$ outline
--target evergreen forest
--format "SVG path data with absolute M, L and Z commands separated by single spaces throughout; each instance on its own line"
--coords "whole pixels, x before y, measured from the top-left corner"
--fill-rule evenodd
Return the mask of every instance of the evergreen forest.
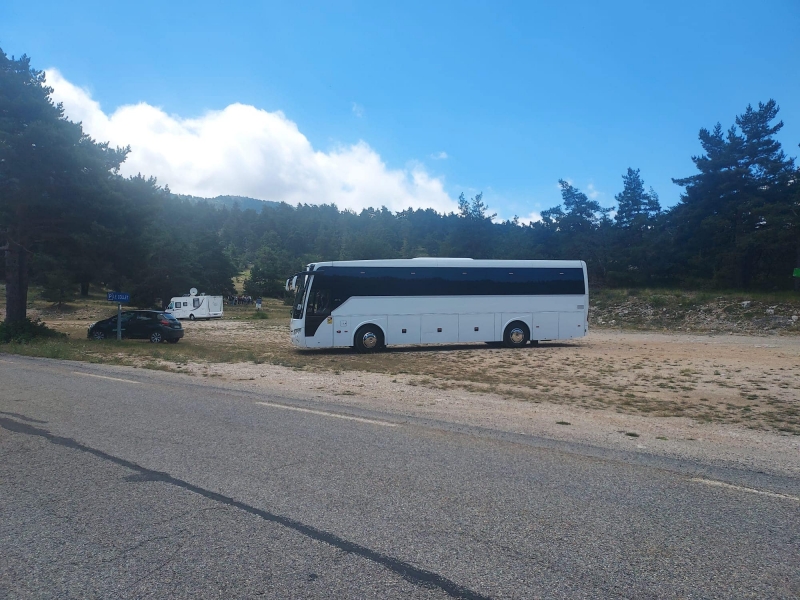
M 314 261 L 438 256 L 484 259 L 581 259 L 587 262 L 592 286 L 678 286 L 695 289 L 794 290 L 800 293 L 800 248 L 800 169 L 775 138 L 783 126 L 774 99 L 745 107 L 730 125 L 700 129 L 695 173 L 677 174 L 674 183 L 683 189 L 679 204 L 665 210 L 639 170 L 622 164 L 615 209 L 605 208 L 565 180 L 560 180 L 562 203 L 542 212 L 541 220 L 524 225 L 518 219 L 499 221 L 479 194 L 471 198 L 460 195 L 457 212 L 442 215 L 429 208 L 394 212 L 379 206 L 358 212 L 344 211 L 320 198 L 318 204 L 291 205 L 226 196 L 210 200 L 173 194 L 167 184 L 144 174 L 125 178 L 119 171 L 130 151 L 91 138 L 54 103 L 43 73 L 31 67 L 29 57 L 10 58 L 0 49 L 0 245 L 5 255 L 0 274 L 6 285 L 6 323 L 25 319 L 29 289 L 35 285 L 49 301 L 63 302 L 88 293 L 92 287 L 129 291 L 136 306 L 152 306 L 195 287 L 208 294 L 232 294 L 234 277 L 247 270 L 246 295 L 282 297 L 285 277 Z

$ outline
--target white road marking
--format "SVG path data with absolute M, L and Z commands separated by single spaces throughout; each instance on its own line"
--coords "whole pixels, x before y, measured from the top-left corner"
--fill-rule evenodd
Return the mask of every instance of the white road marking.
M 800 502 L 800 497 L 791 495 L 745 487 L 726 483 L 719 481 L 700 478 L 692 478 L 691 481 L 711 486 L 719 487 L 750 493 L 776 498 L 798 501 Z
M 99 375 L 74 371 L 73 374 L 110 380 L 128 383 L 139 384 L 143 382 L 125 379 L 106 376 Z
M 306 413 L 342 419 L 388 427 L 397 427 L 398 424 L 389 422 L 369 419 L 334 413 L 285 405 L 281 404 L 266 402 L 256 402 L 256 404 L 277 408 Z

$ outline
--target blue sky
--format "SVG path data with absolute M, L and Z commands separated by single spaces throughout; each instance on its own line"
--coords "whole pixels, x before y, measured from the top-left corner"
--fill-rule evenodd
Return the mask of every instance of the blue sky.
M 5 0 L 0 8 L 0 46 L 9 55 L 29 54 L 37 68 L 55 68 L 66 82 L 81 89 L 108 116 L 121 106 L 144 103 L 183 123 L 237 103 L 285 116 L 286 123 L 262 125 L 268 131 L 294 126 L 312 148 L 283 168 L 277 154 L 267 154 L 249 173 L 276 165 L 290 177 L 315 179 L 315 185 L 257 178 L 245 189 L 235 184 L 248 174 L 198 183 L 185 173 L 208 173 L 208 166 L 186 165 L 173 156 L 140 163 L 177 191 L 228 190 L 269 199 L 304 199 L 298 188 L 326 202 L 328 185 L 347 190 L 370 181 L 352 207 L 373 195 L 409 193 L 422 205 L 441 191 L 451 198 L 483 190 L 485 201 L 503 217 L 530 215 L 561 202 L 556 181 L 563 177 L 610 206 L 627 167 L 640 168 L 646 184 L 654 187 L 666 206 L 677 202 L 680 190 L 670 179 L 694 173 L 691 156 L 700 152 L 697 131 L 720 121 L 726 128 L 749 103 L 777 99 L 785 126 L 779 138 L 788 154 L 797 157 L 800 138 L 800 1 L 706 2 L 307 2 L 286 3 L 152 2 L 24 2 Z M 270 132 L 269 142 L 255 140 L 246 157 L 266 146 L 285 148 Z M 307 159 L 326 164 L 320 172 L 290 168 Z M 92 135 L 117 138 L 121 132 L 98 126 Z M 294 157 L 302 143 L 297 138 L 282 155 Z M 426 177 L 424 192 L 416 192 L 415 174 Z M 386 168 L 359 168 L 376 157 Z M 157 160 L 172 161 L 173 168 L 161 171 Z M 236 139 L 225 141 L 228 157 L 235 149 Z M 337 170 L 352 173 L 344 182 L 335 178 Z M 94 122 L 80 107 L 74 117 Z M 387 173 L 392 183 L 372 183 Z M 350 152 L 360 140 L 369 147 Z M 333 153 L 317 159 L 308 152 Z

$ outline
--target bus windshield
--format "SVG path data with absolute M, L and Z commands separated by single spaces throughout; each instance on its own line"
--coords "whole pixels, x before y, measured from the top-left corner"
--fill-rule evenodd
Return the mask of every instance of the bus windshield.
M 303 318 L 303 310 L 305 294 L 310 282 L 310 276 L 302 274 L 297 276 L 296 289 L 292 313 L 292 318 L 297 319 Z

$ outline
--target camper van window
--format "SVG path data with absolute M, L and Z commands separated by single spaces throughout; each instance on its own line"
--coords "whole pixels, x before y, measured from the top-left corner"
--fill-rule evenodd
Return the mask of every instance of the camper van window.
M 193 298 L 193 308 L 198 308 L 200 305 L 200 299 L 198 298 Z
M 183 307 L 188 307 L 188 303 L 187 302 L 183 302 Z

